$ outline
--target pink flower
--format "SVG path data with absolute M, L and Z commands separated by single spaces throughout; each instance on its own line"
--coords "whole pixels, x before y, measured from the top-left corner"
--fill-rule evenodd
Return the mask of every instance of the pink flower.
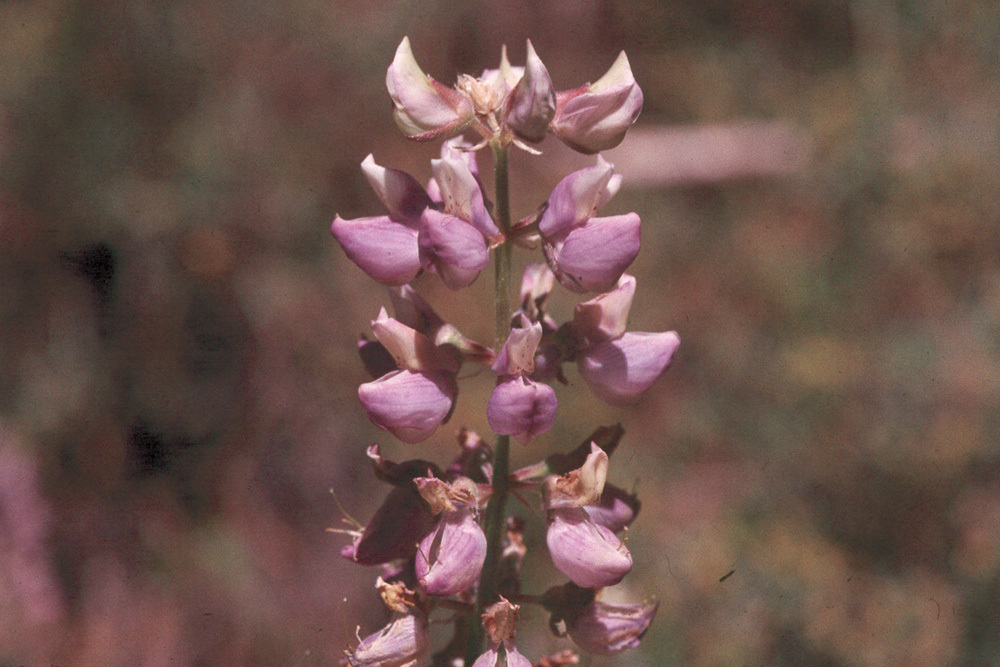
M 574 583 L 585 588 L 602 588 L 619 583 L 632 568 L 632 558 L 627 548 L 609 529 L 594 522 L 583 508 L 550 510 L 546 540 L 552 560 L 556 567 Z
M 640 219 L 636 213 L 606 217 L 592 217 L 620 188 L 620 178 L 614 175 L 614 166 L 599 157 L 595 166 L 573 172 L 558 183 L 549 198 L 544 212 L 539 222 L 539 229 L 544 243 L 543 248 L 548 264 L 561 284 L 574 292 L 606 291 L 613 288 L 621 275 L 637 256 L 640 246 Z
M 415 571 L 421 589 L 430 595 L 441 596 L 450 596 L 466 590 L 477 582 L 485 560 L 487 547 L 485 535 L 470 509 L 462 508 L 453 511 L 444 511 L 436 528 L 421 541 L 416 554 Z
M 439 274 L 449 288 L 458 289 L 470 285 L 489 262 L 489 244 L 499 240 L 501 236 L 487 209 L 481 188 L 467 160 L 451 156 L 431 161 L 435 177 L 435 193 L 441 196 L 441 202 L 435 203 L 419 183 L 405 172 L 380 167 L 370 154 L 362 163 L 362 169 L 374 189 L 389 211 L 388 215 L 345 220 L 336 215 L 330 230 L 344 249 L 348 257 L 373 279 L 389 286 L 403 285 L 412 281 L 423 269 Z
M 527 327 L 513 329 L 497 357 L 492 369 L 500 376 L 487 405 L 487 415 L 491 430 L 500 435 L 511 435 L 524 445 L 534 436 L 547 432 L 554 424 L 557 401 L 553 389 L 548 385 L 531 380 L 529 376 L 534 370 L 534 356 L 543 333 L 541 325 L 537 323 Z
M 626 333 L 620 338 L 589 347 L 579 353 L 577 360 L 579 372 L 596 396 L 607 403 L 615 405 L 627 403 L 636 399 L 652 385 L 668 367 L 680 342 L 677 332 L 644 333 Z
M 374 424 L 391 433 L 404 442 L 413 443 L 425 440 L 449 417 L 457 394 L 456 374 L 462 360 L 454 348 L 436 345 L 423 334 L 391 317 L 382 309 L 372 326 L 377 339 L 394 361 L 399 369 L 358 387 L 359 398 L 369 418 Z
M 629 128 L 637 118 L 643 105 L 643 95 L 635 80 L 625 53 L 622 51 L 607 73 L 596 82 L 573 90 L 559 92 L 556 97 L 556 113 L 551 125 L 552 132 L 575 151 L 591 154 L 610 149 L 620 144 Z
M 375 163 L 373 156 L 369 154 L 361 164 L 364 174 L 389 212 L 388 215 L 345 220 L 336 215 L 330 230 L 349 258 L 374 280 L 387 285 L 401 285 L 412 281 L 418 274 L 421 268 L 417 241 L 420 219 L 425 209 L 431 204 L 431 200 L 416 180 L 402 171 L 383 168 Z
M 359 398 L 368 417 L 377 426 L 391 433 L 403 442 L 416 443 L 428 439 L 449 416 L 457 394 L 457 385 L 453 374 L 441 371 L 427 372 L 415 372 L 407 370 L 398 370 L 369 383 L 362 384 L 359 388 Z
M 597 397 L 611 404 L 622 404 L 636 399 L 654 383 L 669 366 L 680 341 L 676 332 L 652 333 L 636 333 L 624 332 L 635 286 L 635 278 L 624 274 L 614 290 L 577 305 L 573 322 L 579 343 L 576 355 L 579 372 Z
M 549 74 L 529 40 L 525 67 L 512 68 L 503 49 L 499 69 L 484 71 L 479 79 L 461 74 L 454 88 L 444 86 L 425 74 L 415 61 L 408 38 L 404 37 L 387 72 L 386 84 L 394 105 L 394 118 L 405 135 L 414 140 L 428 140 L 453 136 L 468 128 L 476 129 L 485 139 L 497 134 L 508 136 L 508 140 L 538 142 L 542 140 L 556 113 L 556 97 Z

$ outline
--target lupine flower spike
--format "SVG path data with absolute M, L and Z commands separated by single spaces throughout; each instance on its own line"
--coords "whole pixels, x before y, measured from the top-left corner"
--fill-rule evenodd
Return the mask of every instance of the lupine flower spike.
M 550 613 L 550 628 L 588 653 L 607 654 L 635 647 L 654 619 L 657 603 L 613 604 L 601 600 L 601 589 L 621 582 L 634 563 L 621 535 L 635 520 L 640 508 L 638 496 L 608 482 L 610 459 L 625 433 L 621 426 L 599 427 L 579 446 L 508 473 L 510 438 L 525 444 L 555 431 L 557 402 L 553 379 L 572 390 L 571 364 L 596 397 L 613 405 L 639 399 L 668 368 L 680 343 L 677 333 L 628 332 L 626 326 L 637 280 L 625 273 L 641 249 L 638 214 L 597 215 L 622 186 L 622 178 L 604 158 L 561 179 L 541 208 L 511 224 L 507 151 L 512 144 L 532 153 L 549 132 L 576 150 L 590 155 L 618 145 L 641 110 L 642 96 L 624 52 L 596 83 L 556 93 L 549 73 L 531 42 L 527 43 L 524 67 L 511 66 L 504 48 L 498 66 L 475 77 L 461 73 L 452 87 L 431 79 L 417 64 L 409 40 L 402 39 L 385 80 L 397 125 L 410 140 L 443 140 L 439 158 L 432 160 L 426 189 L 404 171 L 379 166 L 370 154 L 360 165 L 386 213 L 353 219 L 335 218 L 330 229 L 348 258 L 372 279 L 388 287 L 393 316 L 382 307 L 357 348 L 369 380 L 357 389 L 361 406 L 374 425 L 405 443 L 429 442 L 456 410 L 460 373 L 467 363 L 491 368 L 497 384 L 479 412 L 496 436 L 491 440 L 465 427 L 458 429 L 458 451 L 446 466 L 421 457 L 398 462 L 385 458 L 376 443 L 366 449 L 375 477 L 389 488 L 367 525 L 351 519 L 349 529 L 329 529 L 351 537 L 340 553 L 354 563 L 380 567 L 377 589 L 391 615 L 388 624 L 344 652 L 347 667 L 485 667 L 533 667 L 515 643 L 520 604 L 539 604 Z M 471 286 L 489 262 L 492 252 L 497 256 L 494 350 L 469 338 L 435 311 L 411 284 L 424 274 L 434 274 L 451 291 Z M 568 581 L 543 592 L 524 591 L 527 549 L 524 517 L 508 516 L 504 502 L 510 494 L 528 503 L 540 494 L 549 558 Z M 512 313 L 505 290 L 510 281 L 510 254 L 514 245 L 542 252 L 525 268 L 518 307 Z M 476 151 L 489 143 L 495 158 L 497 204 L 491 203 L 479 176 Z M 571 320 L 559 323 L 547 309 L 557 290 L 564 297 L 596 293 L 576 306 Z M 429 624 L 454 622 L 454 637 L 431 657 Z M 580 662 L 574 649 L 539 658 L 536 667 L 559 667 Z

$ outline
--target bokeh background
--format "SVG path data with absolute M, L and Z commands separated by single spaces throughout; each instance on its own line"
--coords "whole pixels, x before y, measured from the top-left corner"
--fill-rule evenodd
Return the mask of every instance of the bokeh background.
M 341 523 L 331 487 L 348 513 L 367 521 L 384 493 L 368 468 L 363 449 L 375 441 L 392 457 L 449 460 L 459 424 L 483 430 L 489 373 L 466 379 L 454 420 L 423 446 L 404 446 L 367 423 L 354 393 L 365 378 L 353 345 L 387 298 L 347 260 L 328 234 L 330 219 L 375 214 L 380 206 L 357 167 L 366 155 L 426 179 L 438 146 L 408 143 L 393 126 L 383 74 L 404 34 L 425 70 L 444 82 L 495 65 L 503 42 L 517 64 L 530 37 L 561 90 L 597 79 L 624 48 L 646 97 L 643 114 L 621 147 L 609 153 L 626 186 L 606 212 L 639 211 L 644 225 L 632 330 L 679 330 L 683 343 L 669 374 L 638 404 L 622 411 L 598 403 L 570 368 L 556 429 L 515 453 L 515 465 L 575 444 L 595 426 L 621 421 L 628 432 L 612 463 L 612 481 L 640 489 L 645 506 L 629 536 L 635 570 L 611 595 L 627 601 L 657 595 L 661 612 L 640 649 L 592 665 L 976 666 L 1000 663 L 1000 77 L 1000 6 L 987 0 L 652 0 L 461 2 L 190 0 L 8 0 L 0 4 L 0 665 L 334 665 L 345 649 L 386 620 L 372 586 L 376 573 L 339 558 L 344 538 L 324 531 Z M 592 163 L 548 138 L 542 157 L 514 156 L 514 215 L 527 215 L 567 171 Z M 455 296 L 427 276 L 416 287 L 439 310 L 479 340 L 490 341 L 489 280 Z M 547 634 L 544 615 L 526 607 L 518 642 L 534 658 L 570 645 Z M 528 534 L 531 590 L 557 583 L 536 518 Z M 574 300 L 560 292 L 554 310 L 567 315 Z

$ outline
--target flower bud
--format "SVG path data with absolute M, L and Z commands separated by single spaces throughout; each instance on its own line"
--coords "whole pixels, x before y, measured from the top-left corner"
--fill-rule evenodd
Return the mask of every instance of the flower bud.
M 398 617 L 384 628 L 362 640 L 355 650 L 347 656 L 347 663 L 353 667 L 390 667 L 397 666 L 426 667 L 429 663 L 430 642 L 426 618 L 422 615 L 409 614 Z
M 416 443 L 427 439 L 450 415 L 457 392 L 457 386 L 453 375 L 444 371 L 420 372 L 400 370 L 360 386 L 358 393 L 363 407 L 370 420 L 377 426 L 391 433 L 404 442 Z
M 552 560 L 556 567 L 576 585 L 586 588 L 601 588 L 619 583 L 631 569 L 632 559 L 628 550 L 615 534 L 603 526 L 594 523 L 583 509 L 578 508 L 550 510 L 546 540 Z
M 462 509 L 452 512 L 444 512 L 435 530 L 424 538 L 419 544 L 415 561 L 415 569 L 420 588 L 428 594 L 445 597 L 462 592 L 477 582 L 486 556 L 487 544 L 485 535 L 469 509 Z
M 438 273 L 447 287 L 454 290 L 466 287 L 472 283 L 489 262 L 489 254 L 486 242 L 482 234 L 471 224 L 457 217 L 428 208 L 421 217 L 418 240 L 419 262 L 424 269 Z
M 413 139 L 423 140 L 449 136 L 458 133 L 474 119 L 474 112 L 471 102 L 466 96 L 435 81 L 423 72 L 415 60 L 408 37 L 404 37 L 386 74 L 386 85 L 394 106 L 394 119 L 404 134 Z
M 555 94 L 549 74 L 529 40 L 527 44 L 527 53 L 524 73 L 507 98 L 506 116 L 507 124 L 521 138 L 536 143 L 542 141 L 555 113 Z
M 598 601 L 594 601 L 582 610 L 569 626 L 569 635 L 578 646 L 591 653 L 605 655 L 636 647 L 655 616 L 658 606 L 656 601 L 638 604 L 611 604 Z
M 566 144 L 579 152 L 591 154 L 610 149 L 621 143 L 627 131 L 639 115 L 643 102 L 643 95 L 634 78 L 626 55 L 623 51 L 605 75 L 595 83 L 574 90 L 557 93 L 556 113 L 551 125 L 552 131 Z
M 582 350 L 577 357 L 579 372 L 597 397 L 612 405 L 624 404 L 636 399 L 653 384 L 668 367 L 680 341 L 676 332 L 653 333 L 630 332 L 617 339 L 604 342 Z

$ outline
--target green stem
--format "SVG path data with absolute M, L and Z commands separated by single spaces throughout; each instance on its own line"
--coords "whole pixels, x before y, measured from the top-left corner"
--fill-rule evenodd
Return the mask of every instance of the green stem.
M 496 600 L 505 510 L 508 492 L 510 436 L 497 436 L 494 452 L 493 469 L 493 493 L 485 511 L 484 530 L 487 540 L 487 553 L 480 579 L 474 617 L 470 626 L 465 661 L 466 667 L 470 667 L 483 649 L 483 635 L 481 621 L 481 613 Z M 495 251 L 495 351 L 499 351 L 509 335 L 510 321 L 511 243 L 506 239 Z M 496 222 L 505 238 L 510 229 L 509 187 L 508 180 L 508 150 L 506 146 L 493 145 L 496 206 Z

